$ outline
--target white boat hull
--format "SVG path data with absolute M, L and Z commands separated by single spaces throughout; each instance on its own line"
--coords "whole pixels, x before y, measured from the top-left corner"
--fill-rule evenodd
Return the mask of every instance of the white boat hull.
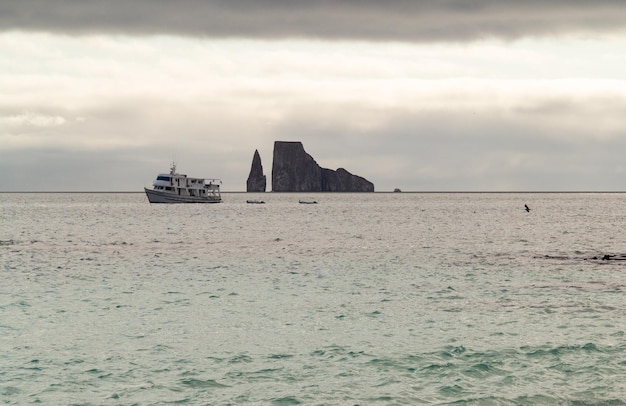
M 205 197 L 189 196 L 180 196 L 176 194 L 169 192 L 156 191 L 152 189 L 144 188 L 145 192 L 150 203 L 219 203 L 222 201 L 220 196 L 214 196 L 210 195 Z

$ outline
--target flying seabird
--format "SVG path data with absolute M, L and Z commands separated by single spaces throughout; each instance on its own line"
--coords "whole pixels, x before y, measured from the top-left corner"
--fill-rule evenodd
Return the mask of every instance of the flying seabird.
M 525 210 L 528 212 L 530 212 L 530 209 L 526 203 L 525 205 Z

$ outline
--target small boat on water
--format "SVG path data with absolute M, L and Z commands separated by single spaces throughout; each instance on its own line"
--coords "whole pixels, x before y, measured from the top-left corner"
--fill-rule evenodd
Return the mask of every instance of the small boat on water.
M 217 179 L 191 178 L 184 174 L 180 174 L 176 172 L 176 166 L 173 162 L 169 174 L 159 174 L 154 182 L 152 189 L 144 188 L 145 192 L 150 203 L 218 203 L 222 202 L 220 188 L 221 180 Z
M 299 203 L 302 204 L 317 204 L 318 202 L 314 200 L 299 200 Z
M 251 204 L 265 204 L 265 202 L 261 200 L 247 200 L 246 203 Z

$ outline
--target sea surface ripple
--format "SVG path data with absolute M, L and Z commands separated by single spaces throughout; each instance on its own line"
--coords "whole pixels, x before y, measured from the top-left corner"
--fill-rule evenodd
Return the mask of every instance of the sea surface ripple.
M 626 405 L 626 261 L 601 259 L 605 255 L 625 255 L 626 203 L 624 194 L 487 194 L 473 193 L 316 194 L 225 194 L 222 205 L 150 205 L 143 194 L 0 194 L 0 404 L 101 405 L 375 405 L 555 405 Z M 300 198 L 316 198 L 317 205 L 298 205 Z M 246 204 L 246 199 L 264 199 L 264 205 Z

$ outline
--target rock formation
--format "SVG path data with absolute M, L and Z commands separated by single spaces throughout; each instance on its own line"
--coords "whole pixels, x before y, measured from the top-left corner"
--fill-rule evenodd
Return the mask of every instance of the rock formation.
M 352 174 L 343 168 L 339 168 L 335 171 L 328 169 L 322 169 L 322 191 L 339 192 L 374 192 L 374 184 L 361 177 Z
M 253 158 L 250 173 L 247 182 L 247 192 L 266 192 L 266 177 L 263 173 L 263 169 L 260 156 L 256 149 Z
M 626 261 L 626 254 L 598 254 L 600 255 L 588 256 L 581 256 L 559 255 L 546 255 L 542 258 L 557 260 L 580 260 L 589 261 L 593 260 L 610 261 Z M 540 258 L 539 256 L 535 258 Z
M 373 192 L 375 187 L 372 183 L 361 177 L 354 175 L 342 168 L 335 170 L 321 168 L 313 158 L 305 151 L 301 142 L 294 142 L 276 141 L 274 145 L 272 175 L 272 191 L 277 192 Z

